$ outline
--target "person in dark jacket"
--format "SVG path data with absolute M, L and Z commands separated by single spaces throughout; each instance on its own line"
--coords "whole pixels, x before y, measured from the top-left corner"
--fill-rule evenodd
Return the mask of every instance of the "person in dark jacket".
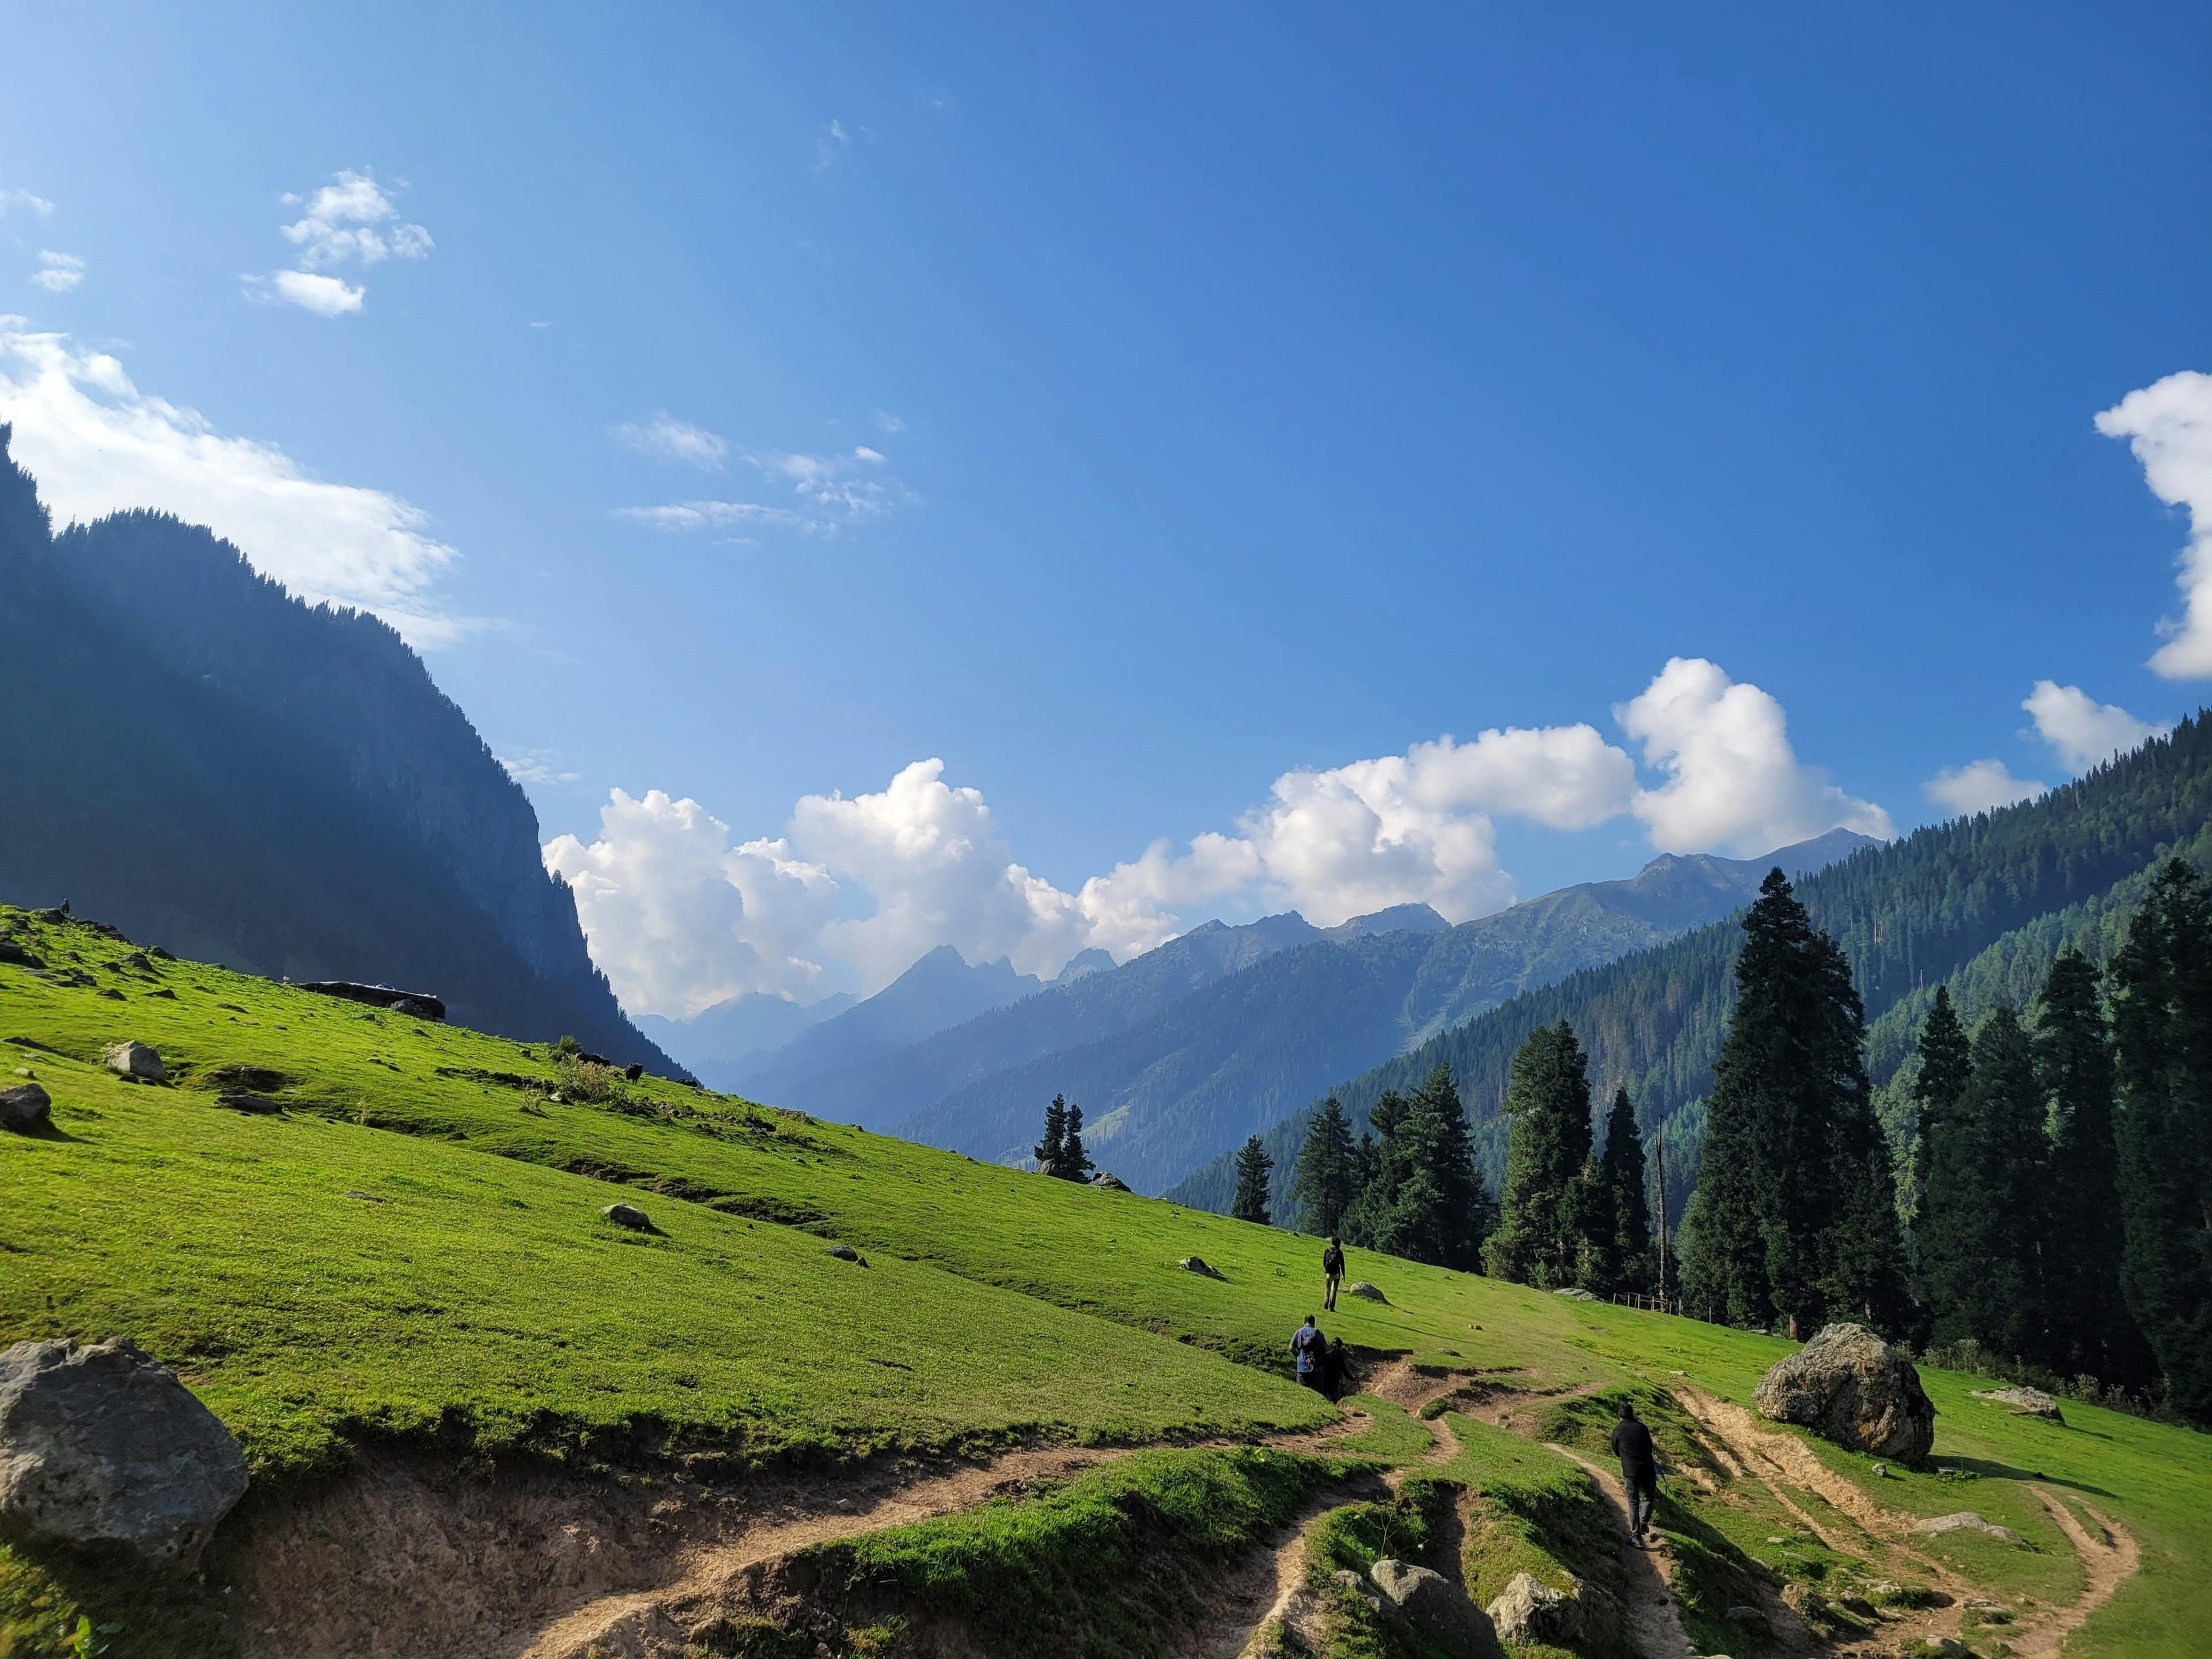
M 1346 1261 L 1340 1238 L 1332 1236 L 1323 1253 L 1322 1262 L 1324 1272 L 1324 1310 L 1334 1311 L 1338 1291 L 1345 1274 Z
M 1345 1390 L 1348 1358 L 1341 1337 L 1330 1340 L 1322 1363 L 1322 1390 L 1332 1404 L 1340 1401 Z
M 1623 1399 L 1620 1407 L 1620 1419 L 1610 1438 L 1609 1446 L 1620 1461 L 1623 1486 L 1627 1502 L 1632 1537 L 1639 1548 L 1645 1543 L 1645 1531 L 1656 1496 L 1656 1459 L 1650 1430 L 1636 1416 L 1632 1402 Z
M 1322 1388 L 1322 1367 L 1326 1351 L 1326 1339 L 1317 1327 L 1315 1316 L 1310 1314 L 1291 1340 L 1297 1380 L 1300 1385 L 1318 1391 Z

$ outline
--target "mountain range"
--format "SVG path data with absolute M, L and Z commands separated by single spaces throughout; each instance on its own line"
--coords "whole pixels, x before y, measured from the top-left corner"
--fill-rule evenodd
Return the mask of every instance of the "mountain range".
M 1116 968 L 1079 961 L 1048 987 L 1022 979 L 1003 963 L 980 969 L 941 950 L 885 992 L 808 1030 L 785 1048 L 731 1067 L 731 1080 L 750 1096 L 1000 1162 L 1023 1159 L 1045 1102 L 1060 1093 L 1086 1109 L 1086 1140 L 1098 1161 L 1139 1190 L 1157 1190 L 1308 1103 L 1316 1090 L 1402 1051 L 1522 991 L 1725 915 L 1747 902 L 1769 866 L 1812 870 L 1874 843 L 1845 830 L 1754 860 L 1663 854 L 1631 878 L 1572 886 L 1454 927 L 1424 905 L 1401 906 L 1323 931 L 1292 912 L 1236 927 L 1211 921 Z M 889 1039 L 957 1006 L 962 995 L 998 1005 L 903 1042 Z
M 7 454 L 11 429 L 0 424 L 0 629 L 8 638 L 9 692 L 0 698 L 0 895 L 19 904 L 60 906 L 112 923 L 142 942 L 271 978 L 346 979 L 399 986 L 441 996 L 456 1022 L 533 1040 L 572 1034 L 592 1050 L 667 1071 L 673 1064 L 629 1024 L 589 957 L 569 890 L 542 867 L 538 821 L 527 799 L 397 633 L 374 616 L 301 603 L 210 532 L 161 514 L 133 511 L 54 532 L 32 481 Z
M 2212 862 L 2212 724 L 2203 714 L 2032 802 L 1924 828 L 1805 875 L 1796 887 L 1812 920 L 1844 950 L 1869 1021 L 1866 1059 L 1885 1124 L 1900 1156 L 1915 1133 L 1909 1094 L 1917 1027 L 1937 986 L 1948 984 L 1970 1022 L 2001 1002 L 2025 1008 L 2060 947 L 2073 945 L 2098 963 L 2108 960 L 2152 868 L 2173 854 Z M 1330 1086 L 1359 1126 L 1385 1090 L 1408 1091 L 1440 1063 L 1450 1066 L 1493 1192 L 1504 1176 L 1506 1126 L 1499 1115 L 1515 1053 L 1535 1027 L 1568 1020 L 1589 1054 L 1594 1096 L 1601 1111 L 1620 1087 L 1629 1090 L 1643 1132 L 1665 1149 L 1669 1206 L 1676 1214 L 1695 1178 L 1706 1097 L 1727 1023 L 1741 929 L 1728 919 L 1536 987 Z M 1310 1112 L 1301 1109 L 1261 1133 L 1275 1166 L 1275 1200 L 1280 1214 Z M 1198 1207 L 1227 1210 L 1235 1183 L 1227 1158 L 1218 1156 L 1165 1194 Z

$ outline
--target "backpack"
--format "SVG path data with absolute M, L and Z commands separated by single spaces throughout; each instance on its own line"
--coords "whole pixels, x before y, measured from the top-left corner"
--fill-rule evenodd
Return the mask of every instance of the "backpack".
M 1333 1244 L 1325 1249 L 1322 1265 L 1326 1274 L 1335 1276 L 1340 1275 L 1344 1267 L 1344 1257 L 1340 1249 Z

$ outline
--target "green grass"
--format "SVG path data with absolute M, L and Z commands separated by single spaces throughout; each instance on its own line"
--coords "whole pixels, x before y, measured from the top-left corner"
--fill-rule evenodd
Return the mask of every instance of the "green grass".
M 0 1337 L 128 1335 L 173 1364 L 244 1439 L 264 1485 L 334 1467 L 362 1441 L 390 1437 L 478 1457 L 530 1454 L 580 1462 L 845 1458 L 889 1448 L 952 1451 L 1028 1438 L 1148 1444 L 1316 1425 L 1331 1408 L 1289 1379 L 1286 1344 L 1318 1287 L 1318 1242 L 1131 1195 L 1097 1192 L 664 1082 L 559 1075 L 547 1048 L 396 1018 L 191 963 L 121 967 L 128 946 L 0 908 L 0 928 L 88 986 L 0 964 L 0 1082 L 27 1066 L 55 1096 L 55 1134 L 0 1139 Z M 2137 1534 L 2145 1571 L 2069 1644 L 2068 1653 L 2189 1654 L 2211 1602 L 2192 1564 L 2212 1559 L 2212 1441 L 2179 1430 L 2069 1402 L 2064 1428 L 2010 1417 L 1970 1396 L 1980 1379 L 1926 1372 L 1940 1416 L 1936 1457 L 1973 1477 L 1871 1480 L 1868 1460 L 1811 1442 L 1828 1466 L 1913 1514 L 1973 1507 L 2038 1545 L 1970 1564 L 2010 1593 L 2063 1599 L 2073 1560 L 2027 1482 L 2098 1505 Z M 1740 1402 L 1789 1344 L 1353 1252 L 1351 1269 L 1391 1298 L 1346 1304 L 1322 1322 L 1352 1346 L 1536 1387 L 1662 1389 L 1686 1382 Z M 1553 1454 L 1455 1415 L 1462 1455 L 1443 1469 L 1504 1514 Z M 1681 1499 L 1731 1550 L 1787 1568 L 1764 1538 L 1786 1530 L 1747 1492 L 1705 1499 Z M 100 1049 L 125 1036 L 151 1042 L 173 1069 L 169 1086 L 126 1085 L 99 1067 Z M 1375 1419 L 1356 1448 L 1395 1462 L 1416 1458 L 1428 1431 L 1401 1412 L 1366 1401 Z M 240 1066 L 285 1109 L 256 1117 L 215 1104 Z M 657 1234 L 623 1233 L 597 1213 L 618 1198 L 647 1209 Z M 1177 1267 L 1196 1254 L 1225 1275 L 1217 1282 Z M 830 1239 L 855 1245 L 866 1267 L 828 1257 Z M 1529 1552 L 1569 1547 L 1536 1528 Z M 1586 1448 L 1588 1424 L 1553 1425 Z M 1983 1540 L 1945 1541 L 1964 1562 Z

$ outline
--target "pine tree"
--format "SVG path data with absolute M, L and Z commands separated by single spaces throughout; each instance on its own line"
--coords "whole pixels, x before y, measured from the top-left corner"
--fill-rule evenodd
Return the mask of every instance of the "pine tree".
M 1626 1090 L 1620 1089 L 1607 1115 L 1604 1148 L 1592 1182 L 1595 1215 L 1589 1229 L 1595 1249 L 1598 1283 L 1586 1282 L 1586 1287 L 1604 1293 L 1624 1291 L 1648 1294 L 1654 1272 L 1645 1154 L 1643 1140 Z
M 2198 1423 L 2212 1423 L 2212 900 L 2197 874 L 2178 858 L 2162 867 L 2134 919 L 2112 968 L 2119 1188 L 2126 1234 L 2121 1276 L 2128 1305 L 2157 1359 L 2175 1405 Z
M 2118 1190 L 2118 1158 L 2113 1121 L 2114 1071 L 2110 1033 L 2100 1005 L 2097 969 L 2077 951 L 2067 950 L 2055 960 L 2039 1000 L 2035 1033 L 2038 1078 L 2049 1107 L 2052 1146 L 2051 1221 L 2045 1264 L 2052 1367 L 2069 1376 L 2087 1374 L 2104 1382 L 2139 1386 L 2148 1382 L 2154 1362 L 2122 1297 L 2119 1269 L 2126 1243 Z
M 1916 1106 L 1916 1137 L 1905 1210 L 1908 1215 L 1917 1216 L 1927 1177 L 1927 1158 L 1933 1124 L 1954 1109 L 1970 1079 L 1969 1039 L 1959 1020 L 1947 986 L 1939 984 L 1917 1043 L 1919 1066 L 1911 1094 Z
M 2041 1362 L 2047 1355 L 2043 1334 L 2045 1297 L 2040 1252 L 2048 1231 L 2043 1207 L 2051 1175 L 2043 1091 L 2035 1073 L 2033 1042 L 2012 1009 L 1999 1006 L 1984 1018 L 1972 1039 L 1967 1083 L 1954 1106 L 1930 1114 L 1924 1190 L 1917 1228 L 1922 1278 L 1935 1341 L 1949 1343 L 1970 1337 L 1999 1356 Z
M 1826 935 L 1815 933 L 1781 870 L 1771 870 L 1742 925 L 1747 938 L 1735 967 L 1737 998 L 1716 1070 L 1698 1186 L 1684 1227 L 1684 1291 L 1692 1309 L 1740 1325 L 1783 1325 L 1793 1336 L 1809 1332 L 1830 1309 L 1887 1326 L 1900 1315 L 1901 1251 L 1894 1220 L 1887 1150 L 1874 1113 L 1863 1058 L 1864 1012 L 1843 955 Z
M 1391 1228 L 1392 1249 L 1413 1260 L 1470 1270 L 1478 1266 L 1486 1237 L 1496 1221 L 1492 1200 L 1474 1164 L 1472 1139 L 1454 1077 L 1447 1065 L 1432 1070 L 1410 1100 L 1400 1133 L 1408 1172 L 1397 1196 Z
M 1291 1194 L 1306 1230 L 1322 1237 L 1339 1235 L 1358 1189 L 1358 1150 L 1352 1139 L 1349 1119 L 1336 1097 L 1328 1097 L 1316 1114 L 1298 1155 Z
M 1096 1169 L 1080 1138 L 1084 1114 L 1080 1106 L 1070 1105 L 1066 1109 L 1066 1127 L 1057 1173 L 1064 1178 L 1077 1182 L 1088 1182 Z
M 1067 1116 L 1067 1107 L 1063 1096 L 1056 1094 L 1045 1110 L 1043 1136 L 1032 1151 L 1041 1172 L 1057 1175 L 1064 1155 Z
M 1395 1091 L 1384 1091 L 1370 1114 L 1369 1130 L 1363 1133 L 1358 1153 L 1360 1173 L 1359 1191 L 1346 1218 L 1346 1237 L 1351 1242 L 1377 1249 L 1389 1249 L 1400 1194 L 1411 1171 L 1401 1135 L 1408 1111 L 1407 1100 Z
M 1270 1179 L 1274 1163 L 1257 1135 L 1250 1136 L 1236 1155 L 1237 1187 L 1231 1212 L 1232 1218 L 1270 1225 L 1269 1205 Z
M 1564 1022 L 1533 1031 L 1516 1056 L 1503 1111 L 1510 1123 L 1501 1221 L 1484 1255 L 1490 1274 L 1549 1289 L 1571 1285 L 1580 1275 L 1587 1199 L 1584 1170 L 1591 1153 L 1591 1100 L 1586 1059 L 1570 1025 Z

